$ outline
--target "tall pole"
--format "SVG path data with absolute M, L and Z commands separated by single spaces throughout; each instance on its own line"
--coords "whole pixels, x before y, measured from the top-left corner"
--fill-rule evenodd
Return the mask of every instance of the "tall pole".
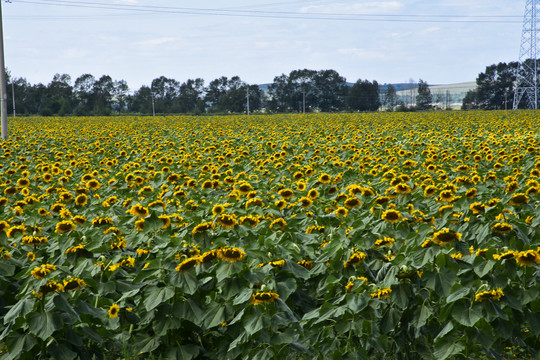
M 15 98 L 14 85 L 13 80 L 11 84 L 12 86 L 12 92 L 13 108 L 13 116 L 16 117 L 16 105 Z
M 305 114 L 305 107 L 306 103 L 305 99 L 306 101 L 305 96 L 305 90 L 303 90 L 303 114 Z
M 7 101 L 6 82 L 6 78 L 4 58 L 4 43 L 2 16 L 1 0 L 0 1 L 0 93 L 1 131 L 1 135 L 2 139 L 7 139 L 8 135 L 7 112 Z
M 246 96 L 247 100 L 247 114 L 249 117 L 250 113 L 250 106 L 249 89 L 249 85 L 247 88 L 247 92 Z

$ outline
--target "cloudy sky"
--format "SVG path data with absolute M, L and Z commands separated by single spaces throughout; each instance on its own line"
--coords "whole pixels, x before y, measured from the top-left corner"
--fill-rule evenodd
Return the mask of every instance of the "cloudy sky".
M 471 81 L 490 64 L 518 60 L 525 0 L 354 0 L 331 1 L 311 0 L 261 0 L 257 2 L 245 0 L 201 0 L 194 2 L 171 0 L 13 0 L 9 3 L 2 2 L 6 65 L 13 76 L 26 78 L 30 83 L 49 83 L 55 73 L 68 73 L 74 81 L 80 74 L 89 73 L 97 78 L 104 74 L 109 75 L 115 80 L 126 80 L 132 91 L 162 75 L 182 82 L 190 78 L 204 78 L 206 83 L 220 76 L 239 76 L 245 82 L 259 84 L 272 82 L 274 77 L 298 69 L 334 69 L 351 82 L 361 79 L 376 80 L 380 83 L 394 83 L 422 79 L 430 84 L 444 84 Z

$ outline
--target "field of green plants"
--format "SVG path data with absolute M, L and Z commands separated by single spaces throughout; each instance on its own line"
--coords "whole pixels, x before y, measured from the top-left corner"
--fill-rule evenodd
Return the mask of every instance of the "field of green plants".
M 195 117 L 23 118 L 10 121 L 10 138 L 0 143 L 0 358 L 5 359 L 442 359 L 534 358 L 540 355 L 540 209 L 540 116 L 533 111 L 499 112 L 336 114 Z

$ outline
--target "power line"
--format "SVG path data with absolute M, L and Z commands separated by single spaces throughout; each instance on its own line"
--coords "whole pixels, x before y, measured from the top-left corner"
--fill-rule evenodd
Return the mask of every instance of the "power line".
M 509 15 L 447 15 L 425 14 L 354 14 L 311 12 L 274 11 L 207 8 L 170 7 L 162 6 L 109 4 L 105 3 L 87 2 L 86 1 L 78 2 L 63 0 L 51 0 L 45 1 L 33 0 L 18 0 L 17 3 L 21 3 L 65 7 L 100 9 L 150 14 L 173 14 L 239 17 L 269 18 L 288 19 L 319 20 L 350 21 L 377 22 L 397 22 L 420 23 L 522 23 L 520 21 L 510 19 L 521 17 Z

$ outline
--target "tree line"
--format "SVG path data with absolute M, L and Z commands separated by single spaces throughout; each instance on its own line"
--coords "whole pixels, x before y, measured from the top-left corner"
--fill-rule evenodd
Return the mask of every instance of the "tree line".
M 206 84 L 202 78 L 189 79 L 182 83 L 174 79 L 163 76 L 153 79 L 150 85 L 144 85 L 132 93 L 125 80 L 114 80 L 108 74 L 97 78 L 90 74 L 84 74 L 73 80 L 69 74 L 55 74 L 49 84 L 30 84 L 26 79 L 13 77 L 8 73 L 8 113 L 13 114 L 13 104 L 17 115 L 40 115 L 44 116 L 57 115 L 103 115 L 135 113 L 142 114 L 161 114 L 184 113 L 188 114 L 219 113 L 246 113 L 248 109 L 252 112 L 264 110 L 268 112 L 303 112 L 322 111 L 326 112 L 349 111 L 376 111 L 382 105 L 386 98 L 381 100 L 379 85 L 376 81 L 359 80 L 351 86 L 335 70 L 322 70 L 318 71 L 305 69 L 291 71 L 288 75 L 284 74 L 275 77 L 273 82 L 264 88 L 257 85 L 250 85 L 237 76 L 229 78 L 224 76 L 213 80 Z
M 513 108 L 515 90 L 518 72 L 524 70 L 520 70 L 519 62 L 500 63 L 487 66 L 485 71 L 479 74 L 476 80 L 477 87 L 473 90 L 468 91 L 463 101 L 462 109 L 483 109 L 487 110 L 508 109 Z M 518 105 L 518 108 L 527 108 L 526 97 L 523 97 Z M 534 60 L 529 59 L 527 66 L 532 69 L 534 68 Z M 536 67 L 540 75 L 540 66 L 536 66 Z M 540 60 L 536 60 L 538 65 L 540 65 Z M 540 92 L 538 95 L 540 99 Z

